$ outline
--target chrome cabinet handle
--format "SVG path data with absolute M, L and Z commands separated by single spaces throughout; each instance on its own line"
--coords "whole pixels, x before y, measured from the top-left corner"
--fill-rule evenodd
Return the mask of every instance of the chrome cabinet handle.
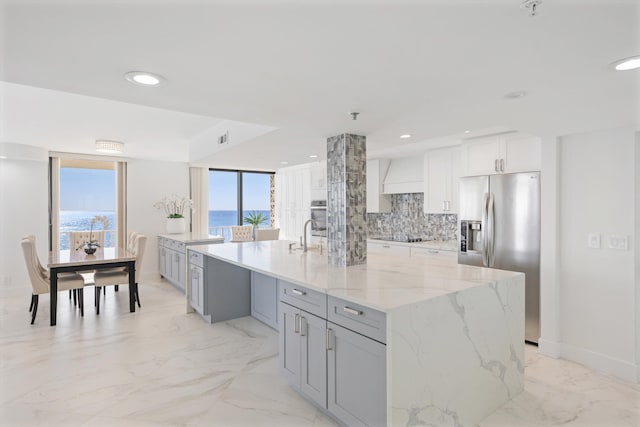
M 382 245 L 383 248 L 389 248 L 392 246 L 388 245 Z
M 500 171 L 503 172 L 504 172 L 504 159 L 500 159 Z
M 294 333 L 299 333 L 299 322 L 300 316 L 297 312 L 295 315 L 294 322 Z
M 446 201 L 442 201 L 442 210 L 445 211 L 446 211 Z
M 429 253 L 437 254 L 440 252 L 437 250 L 428 250 Z
M 445 211 L 446 209 L 447 213 L 450 209 L 450 203 L 449 201 L 445 201 L 446 207 Z
M 333 350 L 331 346 L 331 331 L 333 331 L 329 328 L 327 328 L 326 331 L 326 350 L 328 351 Z
M 363 312 L 349 307 L 348 306 L 344 306 L 346 307 L 343 307 L 343 311 L 348 313 L 354 315 L 358 316 L 363 314 Z
M 299 290 L 294 288 L 294 289 L 291 290 L 292 293 L 299 296 L 303 296 L 306 295 L 306 292 L 302 291 Z
M 499 170 L 498 163 L 498 159 L 495 159 L 494 164 L 494 169 L 497 173 Z
M 300 321 L 300 335 L 302 336 L 306 336 L 306 331 L 305 333 L 307 326 L 307 322 L 305 317 L 301 316 Z

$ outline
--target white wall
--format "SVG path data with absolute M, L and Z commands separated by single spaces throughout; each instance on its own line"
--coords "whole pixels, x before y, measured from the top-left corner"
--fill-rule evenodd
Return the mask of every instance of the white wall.
M 637 367 L 638 335 L 636 328 L 639 306 L 637 302 L 637 287 L 635 242 L 637 217 L 637 154 L 634 131 L 617 129 L 565 136 L 560 139 L 554 159 L 553 142 L 548 142 L 547 154 L 543 148 L 543 169 L 553 170 L 553 163 L 557 161 L 557 242 L 543 233 L 543 270 L 543 336 L 541 340 L 541 351 L 576 361 L 631 381 L 637 381 Z M 629 249 L 625 251 L 608 249 L 609 235 L 625 235 L 629 237 Z M 553 195 L 547 194 L 547 205 L 543 207 L 543 224 L 554 224 L 554 213 L 548 203 L 554 204 Z M 589 232 L 601 233 L 601 249 L 587 248 L 587 236 Z M 547 255 L 556 249 L 557 253 L 554 265 Z M 547 304 L 553 298 L 557 300 L 552 304 Z M 554 176 L 545 176 L 551 182 Z M 546 188 L 554 184 L 548 181 Z
M 158 254 L 157 235 L 165 233 L 165 222 L 166 218 L 164 212 L 153 207 L 153 204 L 165 196 L 175 193 L 180 196 L 189 196 L 189 182 L 188 167 L 187 163 L 153 161 L 147 160 L 129 160 L 127 167 L 127 230 L 140 232 L 146 235 L 148 239 L 142 264 L 141 276 L 158 275 Z
M 9 286 L 24 287 L 26 291 L 31 289 L 20 244 L 21 237 L 28 234 L 36 235 L 37 248 L 40 259 L 43 264 L 47 263 L 48 231 L 48 165 L 46 161 L 46 152 L 42 150 L 41 156 L 37 156 L 30 160 L 31 155 L 18 158 L 12 156 L 6 159 L 0 159 L 0 285 Z M 23 147 L 31 149 L 34 147 Z
M 640 250 L 636 246 L 635 253 L 635 305 L 636 309 L 635 313 L 636 343 L 636 381 L 640 383 Z M 640 242 L 640 132 L 636 132 L 635 137 L 635 218 L 635 242 Z

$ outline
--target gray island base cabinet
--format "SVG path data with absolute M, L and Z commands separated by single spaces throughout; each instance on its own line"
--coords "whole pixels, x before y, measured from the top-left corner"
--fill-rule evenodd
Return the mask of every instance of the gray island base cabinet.
M 280 287 L 281 313 L 279 341 L 280 367 L 283 375 L 290 385 L 341 422 L 349 426 L 386 426 L 386 345 L 342 326 L 348 325 L 357 330 L 371 330 L 370 324 L 385 324 L 384 313 L 330 297 L 330 316 L 332 312 L 345 313 L 348 317 L 331 316 L 345 323 L 341 326 L 302 309 L 301 307 L 311 308 L 316 314 L 327 317 L 327 296 L 306 288 L 282 281 Z M 379 330 L 374 328 L 376 337 L 381 338 Z
M 344 268 L 328 265 L 326 254 L 291 252 L 286 241 L 264 241 L 192 247 L 190 251 L 204 255 L 203 314 L 213 322 L 257 313 L 269 322 L 275 312 L 278 319 L 280 364 L 282 375 L 295 390 L 340 423 L 347 426 L 402 426 L 419 425 L 473 427 L 502 405 L 519 394 L 524 388 L 524 274 L 449 263 L 422 257 L 392 257 L 371 253 L 367 264 Z M 273 308 L 274 294 L 278 305 Z
M 183 292 L 187 292 L 188 272 L 187 266 L 189 262 L 187 259 L 187 250 L 191 245 L 202 244 L 212 244 L 223 243 L 224 239 L 220 236 L 197 236 L 190 233 L 167 235 L 159 235 L 158 240 L 159 272 L 161 277 Z

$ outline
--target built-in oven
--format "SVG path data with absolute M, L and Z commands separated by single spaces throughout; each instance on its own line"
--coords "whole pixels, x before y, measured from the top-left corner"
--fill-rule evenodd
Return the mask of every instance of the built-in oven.
M 327 204 L 326 200 L 315 200 L 311 202 L 310 215 L 311 219 L 316 221 L 311 223 L 311 236 L 318 236 L 327 237 Z

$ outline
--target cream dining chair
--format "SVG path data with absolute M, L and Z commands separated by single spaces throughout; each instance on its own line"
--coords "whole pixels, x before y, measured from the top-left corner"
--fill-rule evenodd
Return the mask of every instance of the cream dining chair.
M 78 252 L 83 251 L 83 244 L 92 240 L 97 242 L 101 251 L 104 248 L 106 232 L 104 230 L 90 231 L 83 230 L 81 231 L 69 231 L 69 250 Z M 91 284 L 94 270 L 80 272 L 88 284 Z M 75 292 L 73 293 L 74 305 L 76 302 L 76 297 Z M 73 298 L 71 289 L 69 292 L 69 299 Z M 97 303 L 94 300 L 94 305 Z
M 277 240 L 279 239 L 279 235 L 280 229 L 278 228 L 274 228 L 276 229 L 256 229 L 255 236 L 255 241 Z
M 50 293 L 50 279 L 49 270 L 43 267 L 38 258 L 35 246 L 35 237 L 31 235 L 24 237 L 21 241 L 22 248 L 28 273 L 32 288 L 32 295 L 30 307 L 32 314 L 31 324 L 34 324 L 38 306 L 39 299 L 39 295 L 43 294 Z M 78 273 L 59 273 L 57 280 L 58 291 L 77 290 L 81 315 L 84 315 L 83 293 L 84 283 L 84 279 Z
M 252 241 L 252 234 L 253 226 L 250 225 L 246 226 L 231 226 L 231 242 L 239 242 Z
M 97 300 L 96 313 L 99 314 L 100 306 L 100 289 L 107 286 L 125 285 L 129 283 L 129 273 L 127 267 L 117 268 L 97 271 L 94 275 L 94 282 L 96 289 L 95 291 Z M 145 235 L 137 233 L 133 236 L 133 243 L 130 247 L 130 251 L 135 257 L 136 262 L 135 277 L 136 288 L 134 297 L 139 307 L 141 307 L 138 287 L 142 261 L 144 254 L 147 239 Z

